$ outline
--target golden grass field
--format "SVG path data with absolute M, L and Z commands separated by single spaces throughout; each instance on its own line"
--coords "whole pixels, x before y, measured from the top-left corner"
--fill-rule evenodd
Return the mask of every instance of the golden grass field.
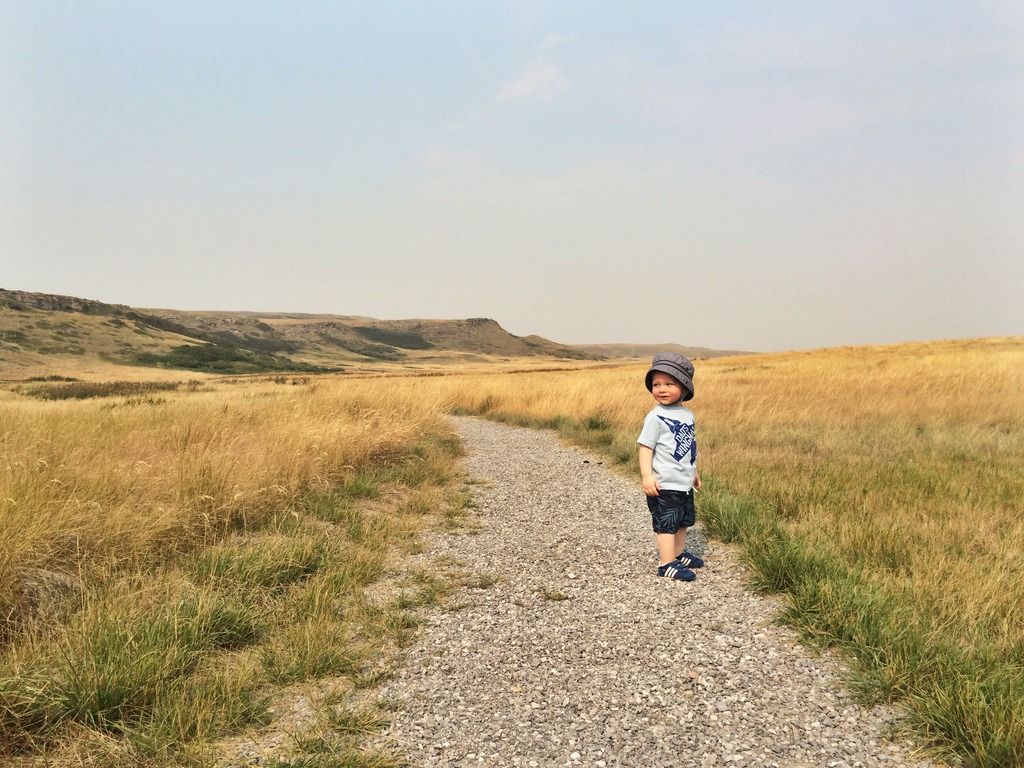
M 444 404 L 407 388 L 381 387 L 380 382 L 286 379 L 215 383 L 195 390 L 80 400 L 41 401 L 8 391 L 0 395 L 2 433 L 0 505 L 0 757 L 14 764 L 151 766 L 210 765 L 224 736 L 265 723 L 268 703 L 300 686 L 320 708 L 317 720 L 292 748 L 296 760 L 327 753 L 361 766 L 395 765 L 392 757 L 360 749 L 359 740 L 383 715 L 368 692 L 386 670 L 390 650 L 409 640 L 415 621 L 410 608 L 439 594 L 444 585 L 433 576 L 396 568 L 425 524 L 457 525 L 467 501 L 453 474 L 457 442 L 444 421 Z M 376 598 L 370 585 L 383 579 L 396 582 Z
M 383 393 L 371 384 L 300 387 L 262 385 L 235 392 L 231 388 L 142 398 L 51 402 L 23 401 L 8 394 L 3 402 L 5 471 L 0 488 L 4 522 L 0 532 L 0 583 L 9 588 L 14 568 L 64 569 L 73 561 L 76 568 L 150 562 L 219 538 L 235 528 L 258 524 L 281 510 L 281 501 L 308 487 L 330 487 L 358 467 L 395 460 L 421 435 L 440 429 L 441 403 Z
M 390 646 L 406 636 L 413 621 L 403 609 L 442 588 L 422 573 L 400 601 L 386 610 L 368 604 L 363 588 L 384 574 L 389 546 L 413 547 L 425 519 L 455 519 L 466 502 L 452 469 L 452 438 L 443 416 L 453 410 L 558 430 L 570 439 L 604 452 L 635 474 L 635 436 L 652 400 L 642 385 L 647 363 L 517 372 L 512 360 L 503 369 L 438 375 L 343 376 L 207 379 L 194 390 L 54 403 L 0 391 L 4 470 L 0 483 L 0 613 L 6 650 L 0 662 L 0 741 L 25 760 L 45 753 L 56 764 L 199 765 L 219 738 L 261 719 L 260 697 L 276 687 L 333 676 L 364 680 L 377 643 Z M 968 765 L 996 767 L 1024 764 L 1024 338 L 997 338 L 697 360 L 694 401 L 704 487 L 697 512 L 710 534 L 740 545 L 759 589 L 787 594 L 785 618 L 815 642 L 842 648 L 854 662 L 851 681 L 866 697 L 901 700 L 922 744 L 954 752 Z M 125 626 L 149 638 L 167 659 L 183 643 L 199 656 L 166 669 L 180 698 L 173 701 L 138 682 L 153 674 L 139 667 L 136 691 L 96 659 L 114 658 L 109 646 L 125 643 Z M 337 739 L 339 711 L 378 716 L 327 697 L 323 739 Z M 95 672 L 94 685 L 72 689 L 66 658 Z M 156 628 L 189 623 L 192 640 L 160 640 Z M 352 640 L 340 658 L 323 658 L 332 631 Z M 351 601 L 341 625 L 332 604 L 333 589 Z M 181 703 L 198 686 L 212 693 L 195 706 Z M 161 739 L 192 746 L 176 750 L 152 746 Z M 307 648 L 302 660 L 284 649 Z
M 790 594 L 789 620 L 819 642 L 842 646 L 860 662 L 857 684 L 870 696 L 901 699 L 910 705 L 920 737 L 930 744 L 952 748 L 971 764 L 995 766 L 1024 764 L 1024 435 L 1024 338 L 997 338 L 723 358 L 697 362 L 694 401 L 702 473 L 709 486 L 697 502 L 713 534 L 742 544 L 761 588 Z M 440 379 L 418 385 L 425 396 L 441 396 L 462 410 L 523 424 L 553 426 L 573 440 L 605 451 L 635 473 L 635 440 L 642 417 L 653 402 L 643 386 L 644 361 L 635 365 L 605 370 Z

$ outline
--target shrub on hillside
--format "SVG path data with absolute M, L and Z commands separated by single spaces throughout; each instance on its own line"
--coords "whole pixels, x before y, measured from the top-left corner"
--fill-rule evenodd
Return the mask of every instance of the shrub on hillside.
M 327 370 L 321 367 L 295 361 L 286 357 L 220 344 L 202 344 L 200 345 L 181 345 L 164 354 L 140 354 L 135 356 L 134 361 L 139 364 L 161 367 L 167 367 L 226 374 L 255 373 L 275 371 L 294 371 L 315 372 Z
M 174 391 L 183 385 L 179 382 L 139 382 L 125 381 L 103 382 L 87 382 L 74 381 L 66 384 L 34 387 L 22 390 L 24 394 L 41 399 L 50 400 L 81 399 L 120 396 L 136 396 L 148 393 L 164 391 Z M 188 389 L 197 389 L 199 382 L 188 382 Z

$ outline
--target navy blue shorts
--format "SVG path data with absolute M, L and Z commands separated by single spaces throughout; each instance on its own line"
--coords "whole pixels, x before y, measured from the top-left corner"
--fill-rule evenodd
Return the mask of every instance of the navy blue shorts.
M 694 496 L 693 491 L 666 490 L 660 491 L 657 497 L 646 496 L 647 503 L 652 515 L 652 524 L 655 534 L 673 534 L 682 528 L 692 527 L 695 522 Z

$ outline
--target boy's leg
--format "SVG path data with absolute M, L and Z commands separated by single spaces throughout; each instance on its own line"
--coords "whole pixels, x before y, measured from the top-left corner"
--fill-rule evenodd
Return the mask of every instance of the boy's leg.
M 675 560 L 677 551 L 675 548 L 678 534 L 664 533 L 656 533 L 655 535 L 657 548 L 659 557 L 659 565 L 663 565 Z
M 695 574 L 677 562 L 675 549 L 678 532 L 680 528 L 678 509 L 673 505 L 664 506 L 660 497 L 647 497 L 647 502 L 652 514 L 652 523 L 654 530 L 659 559 L 658 575 L 676 580 L 691 581 L 695 578 Z
M 691 581 L 695 580 L 695 573 L 676 560 L 674 552 L 677 537 L 676 533 L 656 533 L 656 540 L 659 556 L 658 577 L 669 577 L 674 580 Z
M 685 527 L 681 527 L 674 535 L 674 540 L 673 559 L 685 551 L 687 530 Z
M 686 540 L 686 528 L 682 527 L 674 536 L 674 558 L 679 560 L 686 568 L 699 568 L 703 567 L 704 563 L 703 559 L 691 553 L 686 552 L 685 546 Z
M 675 536 L 675 557 L 688 567 L 693 568 L 699 568 L 704 565 L 703 560 L 695 555 L 685 552 L 687 528 L 695 524 L 695 511 L 693 493 L 692 491 L 683 498 L 682 515 L 680 521 L 681 525 Z

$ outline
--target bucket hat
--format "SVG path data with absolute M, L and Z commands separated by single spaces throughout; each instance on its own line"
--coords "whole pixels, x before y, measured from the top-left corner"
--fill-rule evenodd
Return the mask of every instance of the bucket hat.
M 694 395 L 693 379 L 694 367 L 690 360 L 677 352 L 661 352 L 654 356 L 650 368 L 645 375 L 645 384 L 648 391 L 652 391 L 652 380 L 655 372 L 665 373 L 673 377 L 682 385 L 684 392 L 681 401 L 689 401 Z

